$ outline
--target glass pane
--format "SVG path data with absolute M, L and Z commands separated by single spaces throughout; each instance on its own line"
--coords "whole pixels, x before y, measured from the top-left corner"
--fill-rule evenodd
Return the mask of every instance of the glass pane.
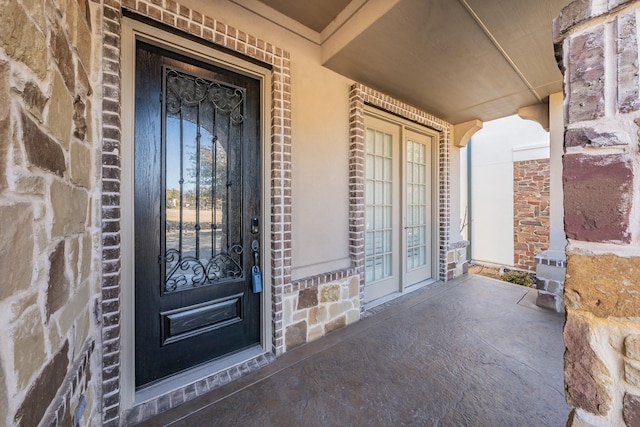
M 373 230 L 375 226 L 374 221 L 374 208 L 371 206 L 366 206 L 365 211 L 365 230 L 368 231 Z
M 427 157 L 427 146 L 410 140 L 407 144 L 407 201 L 406 205 L 407 219 L 407 233 L 406 237 L 407 247 L 407 257 L 406 262 L 408 270 L 420 267 L 426 264 L 427 225 L 427 173 L 428 173 L 426 161 Z
M 384 221 L 382 225 L 383 228 L 389 229 L 391 228 L 392 220 L 392 206 L 388 206 L 384 208 Z
M 365 256 L 369 256 L 375 253 L 374 251 L 373 242 L 373 234 L 375 234 L 371 232 L 367 232 L 365 238 Z
M 389 134 L 385 134 L 385 139 L 384 156 L 390 158 L 392 157 L 392 136 Z
M 375 206 L 375 211 L 374 228 L 375 230 L 379 230 L 383 228 L 383 223 L 384 225 L 383 218 L 383 209 L 385 209 L 381 206 Z
M 375 268 L 374 279 L 376 280 L 382 278 L 384 270 L 383 269 L 383 257 L 379 256 L 374 259 L 374 270 Z
M 371 155 L 367 155 L 366 158 L 365 173 L 366 179 L 374 179 L 375 169 L 374 167 L 375 157 Z
M 390 158 L 385 158 L 383 164 L 384 171 L 383 178 L 386 181 L 391 181 L 392 171 L 392 163 Z
M 375 145 L 375 153 L 378 157 L 384 153 L 384 146 L 383 148 L 384 140 L 383 142 L 384 135 L 380 132 L 376 132 Z
M 375 131 L 371 129 L 368 128 L 366 131 L 366 153 L 369 154 L 374 154 L 375 150 Z
M 383 277 L 388 277 L 392 275 L 392 258 L 390 254 L 386 254 L 384 257 Z
M 369 129 L 367 129 L 367 143 L 374 146 L 367 146 L 368 153 L 366 163 L 365 200 L 366 210 L 365 261 L 365 280 L 369 282 L 388 277 L 391 266 L 386 265 L 388 255 L 390 260 L 391 246 L 391 217 L 393 197 L 392 178 L 392 135 Z
M 374 182 L 370 180 L 367 180 L 365 184 L 365 200 L 374 200 Z
M 385 182 L 384 185 L 384 196 L 383 203 L 387 205 L 391 205 L 392 203 L 392 186 L 391 182 Z
M 376 180 L 382 180 L 383 178 L 383 159 L 380 157 L 376 156 L 374 160 L 375 161 L 374 172 L 374 176 Z
M 383 192 L 384 190 L 384 186 L 383 188 L 384 183 L 380 181 L 376 181 L 374 185 L 375 185 L 375 193 L 374 202 L 376 205 L 380 205 L 384 204 L 384 196 Z
M 384 233 L 383 251 L 388 253 L 392 251 L 392 233 L 390 230 L 385 232 Z
M 162 213 L 164 220 L 164 233 L 162 240 L 164 247 L 164 275 L 163 292 L 171 292 L 215 284 L 223 280 L 242 279 L 242 245 L 229 246 L 228 241 L 242 242 L 238 220 L 242 217 L 242 188 L 238 185 L 228 187 L 229 175 L 238 170 L 241 161 L 239 150 L 234 164 L 229 164 L 229 145 L 214 138 L 215 129 L 221 128 L 221 135 L 240 141 L 237 135 L 242 135 L 242 117 L 244 90 L 231 90 L 223 84 L 166 68 L 164 78 L 166 94 L 162 107 L 165 132 L 162 136 L 162 157 L 164 172 L 165 205 Z M 234 206 L 233 217 L 235 223 L 229 223 L 229 206 Z
M 373 280 L 374 276 L 374 265 L 373 258 L 367 258 L 365 262 L 365 281 L 369 282 Z
M 413 202 L 417 205 L 422 203 L 423 196 L 422 198 L 421 196 L 423 188 L 424 187 L 422 187 L 418 185 L 414 185 L 413 188 L 413 199 L 412 197 Z

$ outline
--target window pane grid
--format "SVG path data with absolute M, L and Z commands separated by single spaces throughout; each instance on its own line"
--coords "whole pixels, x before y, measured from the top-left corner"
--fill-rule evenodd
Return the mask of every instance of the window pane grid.
M 427 192 L 427 175 L 426 148 L 424 144 L 408 141 L 406 146 L 407 150 L 406 157 L 407 161 L 406 168 L 407 173 L 406 196 L 406 207 L 407 211 L 406 220 L 407 269 L 410 270 L 423 266 L 427 263 L 427 247 L 426 234 L 427 226 L 426 222 L 427 204 L 426 196 Z
M 372 129 L 367 129 L 366 138 L 365 204 L 366 218 L 365 231 L 365 282 L 369 283 L 392 276 L 392 220 L 391 216 L 392 208 L 392 135 Z

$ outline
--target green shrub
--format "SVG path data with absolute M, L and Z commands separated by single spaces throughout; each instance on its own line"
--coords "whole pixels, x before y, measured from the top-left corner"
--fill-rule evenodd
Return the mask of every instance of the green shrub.
M 533 281 L 529 273 L 517 271 L 508 271 L 503 274 L 501 278 L 503 281 L 523 286 L 530 287 L 534 287 Z

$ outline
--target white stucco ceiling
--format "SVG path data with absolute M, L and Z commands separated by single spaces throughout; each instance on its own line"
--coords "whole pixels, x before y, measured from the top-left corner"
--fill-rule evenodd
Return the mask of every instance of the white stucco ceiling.
M 318 33 L 323 52 L 324 65 L 337 72 L 439 116 L 455 124 L 474 119 L 489 120 L 515 114 L 518 108 L 545 101 L 549 95 L 562 90 L 562 77 L 555 60 L 552 39 L 552 21 L 570 0 L 318 0 L 312 1 L 290 0 L 260 0 L 261 2 Z

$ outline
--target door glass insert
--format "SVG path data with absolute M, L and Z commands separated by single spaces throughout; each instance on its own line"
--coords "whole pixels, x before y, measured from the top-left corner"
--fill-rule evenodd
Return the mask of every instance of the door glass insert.
M 229 139 L 242 132 L 244 90 L 228 84 L 188 74 L 164 66 L 162 155 L 165 199 L 163 229 L 164 293 L 211 285 L 225 280 L 242 278 L 242 233 L 240 219 L 242 215 L 241 184 L 240 180 L 241 156 L 230 151 Z
M 428 224 L 426 223 L 427 203 L 426 197 L 427 191 L 427 150 L 424 144 L 408 140 L 406 146 L 406 222 L 407 270 L 415 269 L 427 264 L 427 230 Z
M 367 129 L 366 138 L 366 178 L 365 182 L 366 192 L 365 198 L 366 202 L 365 249 L 365 281 L 369 283 L 392 276 L 392 154 L 392 135 L 372 129 Z

